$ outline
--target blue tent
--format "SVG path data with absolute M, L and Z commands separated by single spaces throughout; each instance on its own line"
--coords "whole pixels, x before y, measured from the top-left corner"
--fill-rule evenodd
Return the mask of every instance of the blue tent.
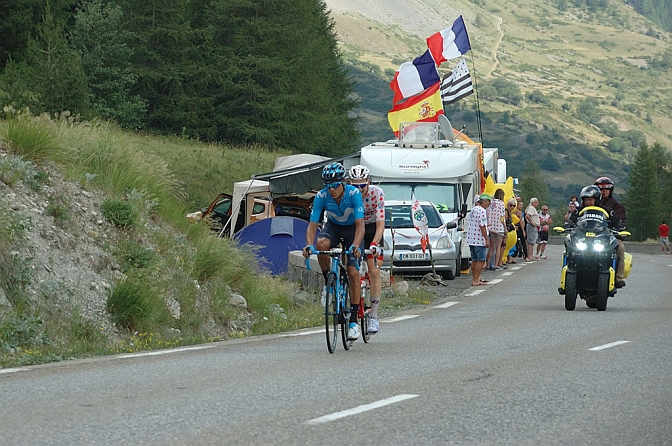
M 272 275 L 279 275 L 285 273 L 288 268 L 288 253 L 293 250 L 302 250 L 305 245 L 305 238 L 308 222 L 298 218 L 286 216 L 279 216 L 260 220 L 251 224 L 236 232 L 233 238 L 241 245 L 248 243 L 255 246 L 255 253 L 261 268 L 269 270 Z

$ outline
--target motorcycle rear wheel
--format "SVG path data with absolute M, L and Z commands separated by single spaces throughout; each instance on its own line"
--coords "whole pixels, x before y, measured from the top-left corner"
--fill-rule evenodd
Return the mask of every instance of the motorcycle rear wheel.
M 609 278 L 610 278 L 608 273 L 601 273 L 598 277 L 598 281 L 596 301 L 596 307 L 598 311 L 605 311 L 607 307 L 608 294 L 609 284 Z
M 565 307 L 567 311 L 573 311 L 576 305 L 577 293 L 576 284 L 577 280 L 576 273 L 566 273 L 565 282 Z

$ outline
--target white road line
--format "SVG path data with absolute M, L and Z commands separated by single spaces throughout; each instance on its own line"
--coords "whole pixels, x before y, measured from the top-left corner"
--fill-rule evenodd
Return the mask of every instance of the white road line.
M 0 374 L 6 374 L 19 372 L 23 371 L 27 371 L 30 369 L 24 368 L 8 368 L 6 369 L 0 369 Z
M 296 333 L 293 333 L 278 335 L 278 337 L 295 337 L 299 336 L 310 335 L 320 333 L 324 333 L 324 329 L 319 329 L 321 330 L 313 330 Z
M 478 289 L 471 292 L 472 293 L 465 294 L 465 297 L 475 296 L 486 291 L 485 289 Z
M 394 318 L 390 319 L 381 321 L 379 322 L 385 322 L 385 323 L 402 321 L 405 320 L 417 317 L 420 315 L 403 315 L 405 316 L 401 316 Z
M 519 266 L 511 267 L 508 268 L 511 270 L 515 270 L 513 271 L 521 269 L 523 265 Z
M 338 412 L 326 415 L 306 421 L 305 424 L 311 425 L 315 425 L 332 421 L 372 410 L 419 396 L 420 395 L 408 394 L 401 394 L 385 399 Z
M 442 304 L 433 307 L 439 309 L 447 308 L 454 305 L 458 304 L 458 302 L 447 302 Z
M 506 271 L 508 272 L 503 272 L 502 275 L 505 276 L 509 276 L 514 274 L 514 272 L 510 272 Z
M 496 284 L 502 282 L 503 279 L 493 279 L 488 282 L 491 284 Z
M 153 356 L 160 355 L 169 354 L 186 351 L 193 351 L 205 349 L 213 348 L 213 346 L 198 346 L 194 347 L 189 347 L 170 349 L 139 353 L 131 354 L 126 354 L 118 356 L 123 359 L 130 358 L 142 357 L 147 356 Z
M 605 349 L 624 344 L 631 342 L 629 341 L 618 341 L 614 342 L 595 347 L 588 349 L 591 351 L 597 351 Z

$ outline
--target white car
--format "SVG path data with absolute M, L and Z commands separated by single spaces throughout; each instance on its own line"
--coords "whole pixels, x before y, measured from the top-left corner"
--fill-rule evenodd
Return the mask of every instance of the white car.
M 383 241 L 384 255 L 383 268 L 391 270 L 391 274 L 407 276 L 421 276 L 432 272 L 432 260 L 434 264 L 434 271 L 445 279 L 453 280 L 455 276 L 457 253 L 455 247 L 448 230 L 457 227 L 456 222 L 444 223 L 434 204 L 428 201 L 418 201 L 427 218 L 429 240 L 431 247 L 427 245 L 425 253 L 422 252 L 420 240 L 422 236 L 414 226 L 411 211 L 413 202 L 409 201 L 385 200 L 386 217 Z

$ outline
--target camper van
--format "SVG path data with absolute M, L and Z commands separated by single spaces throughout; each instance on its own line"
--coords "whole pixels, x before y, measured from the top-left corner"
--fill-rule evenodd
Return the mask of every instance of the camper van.
M 494 180 L 506 177 L 504 160 L 499 160 L 497 148 L 483 149 L 482 145 L 471 140 L 460 132 L 456 132 L 446 118 L 442 116 L 439 122 L 417 122 L 400 124 L 400 138 L 369 144 L 361 149 L 359 160 L 348 160 L 366 165 L 370 171 L 372 183 L 380 185 L 384 191 L 386 200 L 411 200 L 413 193 L 416 199 L 430 201 L 435 204 L 445 224 L 452 221 L 458 222 L 458 227 L 450 230 L 451 238 L 457 248 L 456 275 L 469 266 L 470 253 L 464 229 L 464 218 L 473 205 L 473 197 L 480 194 L 486 175 L 492 175 Z

